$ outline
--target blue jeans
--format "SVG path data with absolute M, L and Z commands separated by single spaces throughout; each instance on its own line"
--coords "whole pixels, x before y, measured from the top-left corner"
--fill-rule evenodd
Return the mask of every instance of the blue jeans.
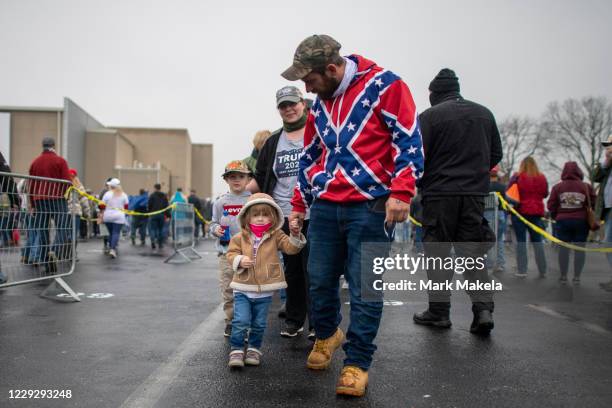
M 586 243 L 589 232 L 589 226 L 586 219 L 564 219 L 556 222 L 557 238 L 565 242 L 584 247 Z M 566 277 L 568 272 L 569 264 L 570 249 L 563 247 L 559 247 L 558 258 L 560 269 L 561 277 Z M 574 251 L 574 278 L 580 277 L 582 271 L 586 260 L 586 252 Z
M 317 339 L 327 339 L 335 333 L 342 318 L 340 312 L 341 306 L 339 294 L 339 278 L 343 273 L 349 285 L 350 303 L 350 322 L 347 334 L 347 341 L 343 346 L 346 356 L 343 364 L 357 366 L 365 370 L 369 369 L 376 347 L 373 342 L 377 334 L 382 314 L 383 305 L 382 298 L 366 302 L 362 298 L 362 280 L 367 281 L 368 276 L 362 276 L 361 269 L 362 265 L 370 265 L 369 274 L 372 274 L 372 256 L 380 256 L 385 257 L 389 255 L 390 243 L 384 231 L 384 221 L 385 217 L 384 200 L 347 204 L 340 204 L 316 199 L 311 209 L 311 215 L 309 228 L 310 252 L 308 267 L 313 325 Z M 375 245 L 361 246 L 368 243 L 380 243 Z M 369 288 L 364 285 L 364 293 Z
M 164 241 L 163 230 L 165 221 L 163 214 L 158 214 L 151 217 L 149 221 L 149 226 L 151 242 L 152 244 L 157 243 L 161 249 Z
M 72 227 L 71 223 L 73 219 L 68 212 L 68 208 L 66 200 L 62 199 L 44 199 L 34 201 L 34 222 L 38 237 L 41 250 L 40 262 L 48 262 L 49 258 L 48 253 L 52 250 L 59 259 L 66 259 L 70 256 L 69 251 L 71 247 L 70 238 Z M 51 219 L 53 219 L 55 226 L 55 238 L 52 245 L 49 241 L 49 228 Z
M 22 212 L 22 216 L 21 220 L 22 224 L 22 229 L 25 233 L 27 238 L 21 250 L 21 255 L 25 260 L 26 263 L 40 263 L 41 259 L 40 255 L 41 251 L 39 244 L 39 239 L 38 232 L 35 227 L 35 217 L 31 214 L 27 212 Z
M 512 223 L 515 231 L 517 242 L 517 251 L 516 255 L 517 261 L 517 269 L 519 273 L 526 273 L 528 268 L 528 254 L 526 241 L 528 233 L 533 246 L 537 265 L 540 275 L 545 275 L 547 267 L 546 259 L 541 235 L 531 229 L 514 215 L 512 215 Z M 529 216 L 523 215 L 523 217 L 533 224 L 543 229 L 545 229 L 544 223 L 540 216 Z
M 506 229 L 507 219 L 507 215 L 503 210 L 498 210 L 497 215 L 497 225 L 496 248 L 496 252 L 495 265 L 489 264 L 489 260 L 487 258 L 487 267 L 491 268 L 495 267 L 504 268 L 505 264 L 504 238 Z M 495 230 L 493 222 L 494 215 L 494 211 L 490 210 L 485 210 L 484 216 L 487 220 L 492 230 Z
M 122 229 L 124 224 L 122 224 L 106 222 L 105 225 L 106 225 L 109 232 L 109 248 L 112 249 L 116 249 L 119 241 L 120 235 Z
M 267 325 L 267 320 L 268 310 L 271 303 L 272 297 L 270 296 L 262 298 L 250 298 L 243 293 L 237 292 L 234 295 L 234 306 L 230 344 L 232 350 L 242 350 L 244 347 L 244 339 L 249 329 L 249 346 L 257 349 L 261 348 L 264 332 Z
M 143 243 L 146 238 L 146 230 L 148 222 L 147 218 L 143 216 L 131 216 L 131 229 L 130 234 L 131 238 L 135 239 L 137 231 L 139 234 L 140 239 Z
M 419 226 L 415 226 L 415 248 L 418 253 L 422 253 L 424 252 L 423 241 L 423 227 Z

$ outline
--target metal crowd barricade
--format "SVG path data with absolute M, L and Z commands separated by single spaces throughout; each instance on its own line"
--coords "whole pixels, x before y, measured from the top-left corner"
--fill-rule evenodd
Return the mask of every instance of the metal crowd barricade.
M 65 195 L 71 184 L 69 181 L 0 172 L 0 289 L 17 285 L 52 280 L 41 296 L 59 299 L 52 294 L 62 289 L 73 301 L 80 301 L 79 297 L 62 278 L 70 275 L 75 271 L 77 218 L 69 212 L 68 200 L 79 200 L 73 191 L 67 199 Z
M 492 217 L 488 217 L 489 224 L 493 231 L 497 240 L 498 236 L 499 222 L 499 201 L 497 195 L 493 192 L 485 197 L 485 215 L 492 214 Z M 489 260 L 497 262 L 497 241 L 496 244 L 488 251 L 487 256 Z
M 173 246 L 175 252 L 164 261 L 164 263 L 183 263 L 190 262 L 195 259 L 201 259 L 201 257 L 194 249 L 195 242 L 194 237 L 194 208 L 192 204 L 176 202 L 172 212 L 172 224 Z M 179 260 L 174 259 L 179 258 Z

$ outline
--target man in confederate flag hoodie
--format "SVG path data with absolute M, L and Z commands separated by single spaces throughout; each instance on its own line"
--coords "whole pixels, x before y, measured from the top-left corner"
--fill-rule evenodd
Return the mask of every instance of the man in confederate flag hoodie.
M 379 327 L 383 305 L 381 292 L 374 289 L 374 281 L 380 278 L 372 272 L 373 259 L 388 257 L 395 222 L 407 220 L 411 198 L 415 195 L 415 182 L 423 173 L 423 152 L 415 105 L 408 87 L 397 75 L 358 55 L 339 56 L 340 44 L 328 35 L 314 35 L 302 41 L 295 52 L 293 65 L 281 74 L 288 80 L 303 80 L 307 92 L 318 94 L 306 122 L 303 154 L 299 163 L 298 184 L 292 201 L 293 211 L 289 219 L 303 220 L 306 208 L 310 207 L 309 239 L 311 244 L 308 265 L 313 321 L 317 341 L 307 359 L 307 368 L 318 370 L 328 368 L 333 352 L 343 343 L 344 335 L 338 327 L 341 319 L 338 289 L 340 275 L 344 274 L 350 288 L 350 322 L 344 346 L 346 357 L 336 389 L 337 394 L 357 396 L 364 395 L 368 380 L 368 371 L 376 347 L 373 343 Z

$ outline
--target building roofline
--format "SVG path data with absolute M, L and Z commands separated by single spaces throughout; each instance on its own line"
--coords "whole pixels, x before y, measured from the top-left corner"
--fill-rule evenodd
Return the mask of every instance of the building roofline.
M 118 136 L 127 143 L 132 146 L 132 148 L 136 149 L 136 145 L 135 145 L 124 135 L 118 129 L 100 128 L 89 128 L 85 130 L 88 132 L 103 133 L 112 135 L 116 135 Z
M 25 112 L 63 112 L 64 110 L 63 108 L 43 107 L 35 107 L 15 106 L 0 106 L 0 112 L 14 112 L 18 111 Z
M 107 126 L 107 128 L 116 129 L 120 129 L 141 130 L 157 130 L 184 131 L 188 133 L 189 133 L 188 129 L 186 128 L 181 128 L 159 127 L 144 127 L 124 126 Z
M 115 129 L 119 130 L 119 131 L 123 129 L 127 130 L 158 131 L 180 131 L 186 134 L 190 144 L 193 144 L 191 138 L 188 128 L 181 128 L 159 127 L 143 127 L 121 126 L 107 126 L 107 128 Z
M 72 99 L 68 97 L 64 97 L 64 102 L 65 104 L 67 100 L 68 101 L 71 103 L 84 113 L 91 118 L 100 125 L 103 126 L 102 122 L 101 122 L 86 110 Z

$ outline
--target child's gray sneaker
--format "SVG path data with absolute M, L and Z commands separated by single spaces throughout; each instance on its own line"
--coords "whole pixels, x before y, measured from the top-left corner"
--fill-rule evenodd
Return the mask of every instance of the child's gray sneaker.
M 257 366 L 260 364 L 260 360 L 262 353 L 258 350 L 254 348 L 248 348 L 246 354 L 246 358 L 245 356 L 244 362 L 246 365 Z
M 239 368 L 244 367 L 244 352 L 241 350 L 232 350 L 230 353 L 228 366 L 233 368 L 234 367 Z

